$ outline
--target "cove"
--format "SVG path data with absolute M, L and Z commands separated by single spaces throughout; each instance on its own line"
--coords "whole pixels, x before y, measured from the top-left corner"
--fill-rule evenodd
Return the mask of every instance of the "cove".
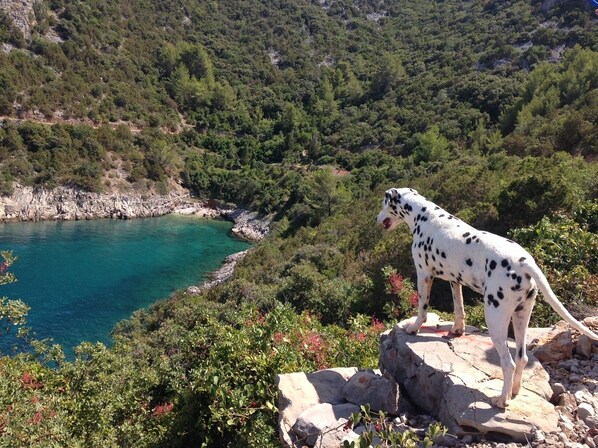
M 128 318 L 132 312 L 169 296 L 174 290 L 202 282 L 209 273 L 219 267 L 227 255 L 249 248 L 250 244 L 230 236 L 231 223 L 176 215 L 168 215 L 163 217 L 126 220 L 64 221 L 31 222 L 0 224 L 0 250 L 11 250 L 18 259 L 10 268 L 17 278 L 18 282 L 0 287 L 0 296 L 22 300 L 31 307 L 26 324 L 33 332 L 36 339 L 52 338 L 54 342 L 62 345 L 70 358 L 72 348 L 84 341 L 110 343 L 110 332 L 118 321 Z M 3 335 L 0 339 L 0 349 L 4 355 L 10 352 L 11 338 Z

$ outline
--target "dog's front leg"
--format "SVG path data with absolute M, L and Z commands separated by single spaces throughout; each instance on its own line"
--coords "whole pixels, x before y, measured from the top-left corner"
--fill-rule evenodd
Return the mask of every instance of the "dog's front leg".
M 463 300 L 462 288 L 461 284 L 454 282 L 450 282 L 453 297 L 454 307 L 454 323 L 451 329 L 451 333 L 455 335 L 462 335 L 464 331 L 465 323 L 465 316 Z
M 427 320 L 427 311 L 433 277 L 427 273 L 419 271 L 417 272 L 418 282 L 418 291 L 419 295 L 418 308 L 418 315 L 414 323 L 406 326 L 404 330 L 408 333 L 414 334 L 418 332 L 422 325 Z

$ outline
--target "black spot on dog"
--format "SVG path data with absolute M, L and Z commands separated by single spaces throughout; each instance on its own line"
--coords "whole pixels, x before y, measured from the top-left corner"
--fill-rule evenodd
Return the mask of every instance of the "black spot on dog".
M 493 305 L 496 307 L 500 306 L 499 305 L 499 302 L 496 300 L 492 294 L 489 294 L 487 297 L 488 306 L 489 305 Z
M 466 244 L 470 244 L 472 240 L 472 238 L 467 238 L 466 240 Z
M 423 309 L 426 310 L 427 310 L 428 306 L 428 304 L 424 304 Z
M 447 259 L 446 258 L 446 256 L 445 252 L 441 252 L 442 259 L 443 258 Z
M 522 280 L 522 277 L 521 276 L 517 276 L 517 277 L 516 279 L 518 284 L 521 284 Z
M 537 290 L 533 288 L 527 292 L 526 298 L 529 299 L 533 298 L 536 293 Z
M 501 262 L 501 266 L 504 268 L 506 268 L 508 265 L 508 261 L 507 259 L 503 259 Z
M 497 264 L 495 260 L 492 260 L 489 265 L 490 269 L 493 270 L 496 268 Z
M 515 242 L 509 239 L 506 239 L 507 242 L 515 244 Z
M 420 210 L 423 212 L 425 212 L 427 209 L 427 207 L 424 207 Z
M 516 273 L 512 273 L 511 276 L 512 279 L 516 279 L 517 278 L 517 274 Z
M 518 356 L 520 359 L 523 358 L 523 347 L 520 347 L 518 351 Z
M 473 264 L 472 260 L 468 258 L 467 260 L 466 258 L 466 264 L 471 267 Z
M 470 233 L 471 232 L 467 232 L 462 235 L 464 237 L 462 238 L 466 238 L 469 237 Z
M 518 261 L 521 263 L 523 263 L 526 259 L 526 257 L 521 257 Z
M 515 312 L 519 312 L 523 310 L 524 308 L 525 307 L 521 304 L 519 305 L 515 308 Z
M 526 279 L 531 280 L 531 275 L 527 273 L 525 273 L 525 275 Z
M 440 218 L 444 217 L 446 215 L 444 214 L 440 214 L 439 217 Z
M 503 292 L 499 290 L 497 293 L 497 297 L 502 300 L 504 297 L 504 296 Z

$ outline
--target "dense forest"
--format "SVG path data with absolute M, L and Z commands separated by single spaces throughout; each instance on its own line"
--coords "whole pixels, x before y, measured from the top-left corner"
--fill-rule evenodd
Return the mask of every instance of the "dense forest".
M 413 271 L 407 228 L 386 235 L 373 224 L 385 188 L 409 185 L 472 225 L 516 239 L 535 256 L 557 294 L 576 317 L 596 313 L 598 305 L 598 22 L 587 1 L 329 0 L 244 1 L 52 0 L 34 3 L 28 32 L 21 30 L 8 11 L 0 11 L 0 194 L 9 195 L 22 184 L 47 189 L 61 184 L 98 192 L 134 190 L 163 195 L 179 183 L 201 198 L 212 198 L 249 207 L 273 218 L 273 232 L 242 261 L 231 281 L 195 296 L 182 291 L 146 310 L 141 310 L 114 328 L 114 346 L 86 343 L 77 348 L 75 361 L 66 361 L 60 346 L 28 337 L 24 321 L 27 309 L 21 302 L 2 299 L 0 315 L 7 330 L 15 326 L 32 347 L 28 353 L 8 354 L 0 360 L 0 446 L 156 446 L 277 446 L 274 374 L 334 366 L 376 367 L 379 332 L 412 313 Z M 451 312 L 450 291 L 438 281 L 431 303 L 440 312 Z M 466 296 L 469 323 L 484 327 L 481 302 L 471 293 Z M 540 298 L 531 323 L 546 326 L 557 317 Z M 10 282 L 11 255 L 4 252 L 0 283 Z

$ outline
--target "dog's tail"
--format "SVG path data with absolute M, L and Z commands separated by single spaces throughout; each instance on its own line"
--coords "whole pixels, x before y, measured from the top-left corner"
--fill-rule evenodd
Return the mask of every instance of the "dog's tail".
M 598 335 L 593 332 L 588 328 L 574 318 L 565 308 L 555 295 L 545 276 L 535 262 L 527 262 L 526 264 L 530 273 L 536 282 L 545 299 L 558 314 L 570 325 L 581 333 L 594 340 L 598 340 Z

